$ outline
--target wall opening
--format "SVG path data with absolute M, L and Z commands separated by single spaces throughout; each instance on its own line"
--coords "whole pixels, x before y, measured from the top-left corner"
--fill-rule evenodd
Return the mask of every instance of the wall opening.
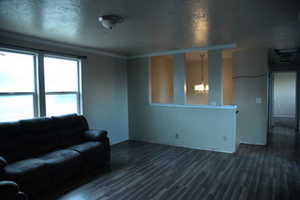
M 218 105 L 232 105 L 232 64 L 233 66 L 232 57 L 232 50 L 224 50 L 218 54 L 212 54 L 212 56 L 216 56 L 218 62 L 213 62 L 209 58 L 209 51 L 198 51 L 182 54 L 182 57 L 177 57 L 173 55 L 161 56 L 156 56 L 150 57 L 150 102 L 160 104 L 172 104 L 177 103 L 177 104 L 200 105 L 216 105 L 218 100 Z M 184 96 L 184 100 L 180 103 L 177 102 L 178 93 Z M 217 72 L 217 76 L 216 74 L 212 72 Z M 210 102 L 216 102 L 213 104 Z
M 208 95 L 209 91 L 208 78 L 208 52 L 206 51 L 203 51 L 199 52 L 195 52 L 187 53 L 185 54 L 186 76 L 186 103 L 189 104 L 193 104 L 208 105 Z
M 169 104 L 173 103 L 174 99 L 173 90 L 173 57 L 171 56 L 155 56 L 150 58 L 150 82 L 151 90 L 150 88 L 151 94 L 151 103 Z
M 272 107 L 272 126 L 285 126 L 295 128 L 296 126 L 296 81 L 297 77 L 296 72 L 274 72 L 272 76 L 273 80 L 273 84 Z
M 223 104 L 226 105 L 232 105 L 232 88 L 233 86 L 232 81 L 232 67 L 233 63 L 232 56 L 232 50 L 225 50 L 222 52 L 223 68 Z

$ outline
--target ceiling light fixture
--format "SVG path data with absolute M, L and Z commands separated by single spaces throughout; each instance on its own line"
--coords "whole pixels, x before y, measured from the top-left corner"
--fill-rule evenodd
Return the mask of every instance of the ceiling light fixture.
M 201 79 L 199 83 L 195 85 L 194 86 L 194 91 L 199 94 L 203 94 L 207 95 L 209 91 L 209 86 L 204 80 L 204 62 L 205 54 L 203 53 L 201 53 L 200 56 L 201 61 L 200 66 L 200 70 L 201 72 L 200 77 Z
M 110 30 L 114 28 L 116 24 L 122 23 L 124 20 L 124 18 L 118 15 L 113 15 L 114 14 L 110 15 L 104 15 L 98 18 L 99 22 L 101 23 L 103 27 Z

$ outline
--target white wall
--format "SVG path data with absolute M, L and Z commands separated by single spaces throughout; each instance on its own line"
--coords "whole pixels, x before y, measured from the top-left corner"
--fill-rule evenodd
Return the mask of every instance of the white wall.
M 149 99 L 148 62 L 148 58 L 142 58 L 129 61 L 127 68 L 128 68 L 128 88 L 129 110 L 129 121 L 130 139 L 157 143 L 201 149 L 211 150 L 225 152 L 234 152 L 236 146 L 235 135 L 236 117 L 234 108 L 229 109 L 185 107 L 181 105 L 174 107 L 173 105 L 169 106 L 149 105 Z M 179 138 L 176 138 L 176 134 L 178 134 Z
M 267 75 L 268 69 L 268 58 L 267 49 L 241 49 L 233 52 L 233 104 L 237 104 L 239 112 L 237 116 L 237 134 L 240 139 L 241 143 L 245 143 L 262 145 L 266 144 L 267 135 L 268 105 L 267 101 L 268 81 Z
M 45 43 L 42 40 L 41 43 L 33 42 L 28 38 L 17 39 L 13 37 L 2 36 L 0 35 L 0 43 L 20 46 L 30 48 L 36 48 L 46 50 L 56 51 L 64 53 L 70 53 L 76 55 L 80 55 L 87 56 L 87 65 L 84 66 L 82 70 L 83 102 L 83 111 L 88 121 L 91 128 L 105 129 L 108 130 L 110 139 L 112 144 L 128 140 L 128 115 L 127 92 L 126 60 L 118 58 L 89 53 L 81 50 L 77 50 L 73 46 L 62 48 L 61 46 L 51 45 L 49 42 Z
M 105 56 L 93 55 L 88 55 L 88 64 L 86 68 L 83 68 L 82 75 L 83 73 L 83 110 L 91 128 L 108 130 L 112 145 L 113 144 L 128 140 L 128 115 L 127 92 L 126 60 L 117 59 Z
M 273 117 L 282 117 L 293 118 L 295 117 L 296 105 L 296 72 L 275 72 L 273 78 L 273 109 Z

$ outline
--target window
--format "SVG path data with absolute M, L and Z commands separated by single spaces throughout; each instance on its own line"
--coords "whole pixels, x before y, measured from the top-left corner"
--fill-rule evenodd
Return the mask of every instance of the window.
M 35 75 L 35 65 L 36 55 L 16 52 L 0 51 L 0 121 L 9 121 L 13 120 L 26 118 L 30 118 L 34 116 L 36 112 L 35 103 L 36 105 L 36 98 Z
M 60 58 L 45 56 L 44 59 L 44 71 L 45 83 L 46 105 L 46 112 L 47 116 L 59 115 L 63 114 L 74 113 L 78 113 L 80 110 L 79 103 L 80 97 L 79 88 L 79 60 Z
M 49 116 L 74 113 L 81 113 L 81 97 L 80 68 L 81 64 L 80 59 L 47 55 L 31 52 L 27 52 L 12 50 L 0 50 L 0 121 L 13 121 L 21 119 L 43 116 Z M 40 62 L 36 62 L 38 59 Z

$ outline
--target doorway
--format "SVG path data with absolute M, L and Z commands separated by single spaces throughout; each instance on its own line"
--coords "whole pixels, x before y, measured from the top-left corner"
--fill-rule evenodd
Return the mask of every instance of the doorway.
M 270 101 L 271 105 L 270 110 L 270 127 L 280 127 L 297 128 L 298 117 L 297 110 L 297 72 L 291 71 L 287 72 L 272 72 L 271 77 L 271 83 L 272 93 L 270 96 Z

